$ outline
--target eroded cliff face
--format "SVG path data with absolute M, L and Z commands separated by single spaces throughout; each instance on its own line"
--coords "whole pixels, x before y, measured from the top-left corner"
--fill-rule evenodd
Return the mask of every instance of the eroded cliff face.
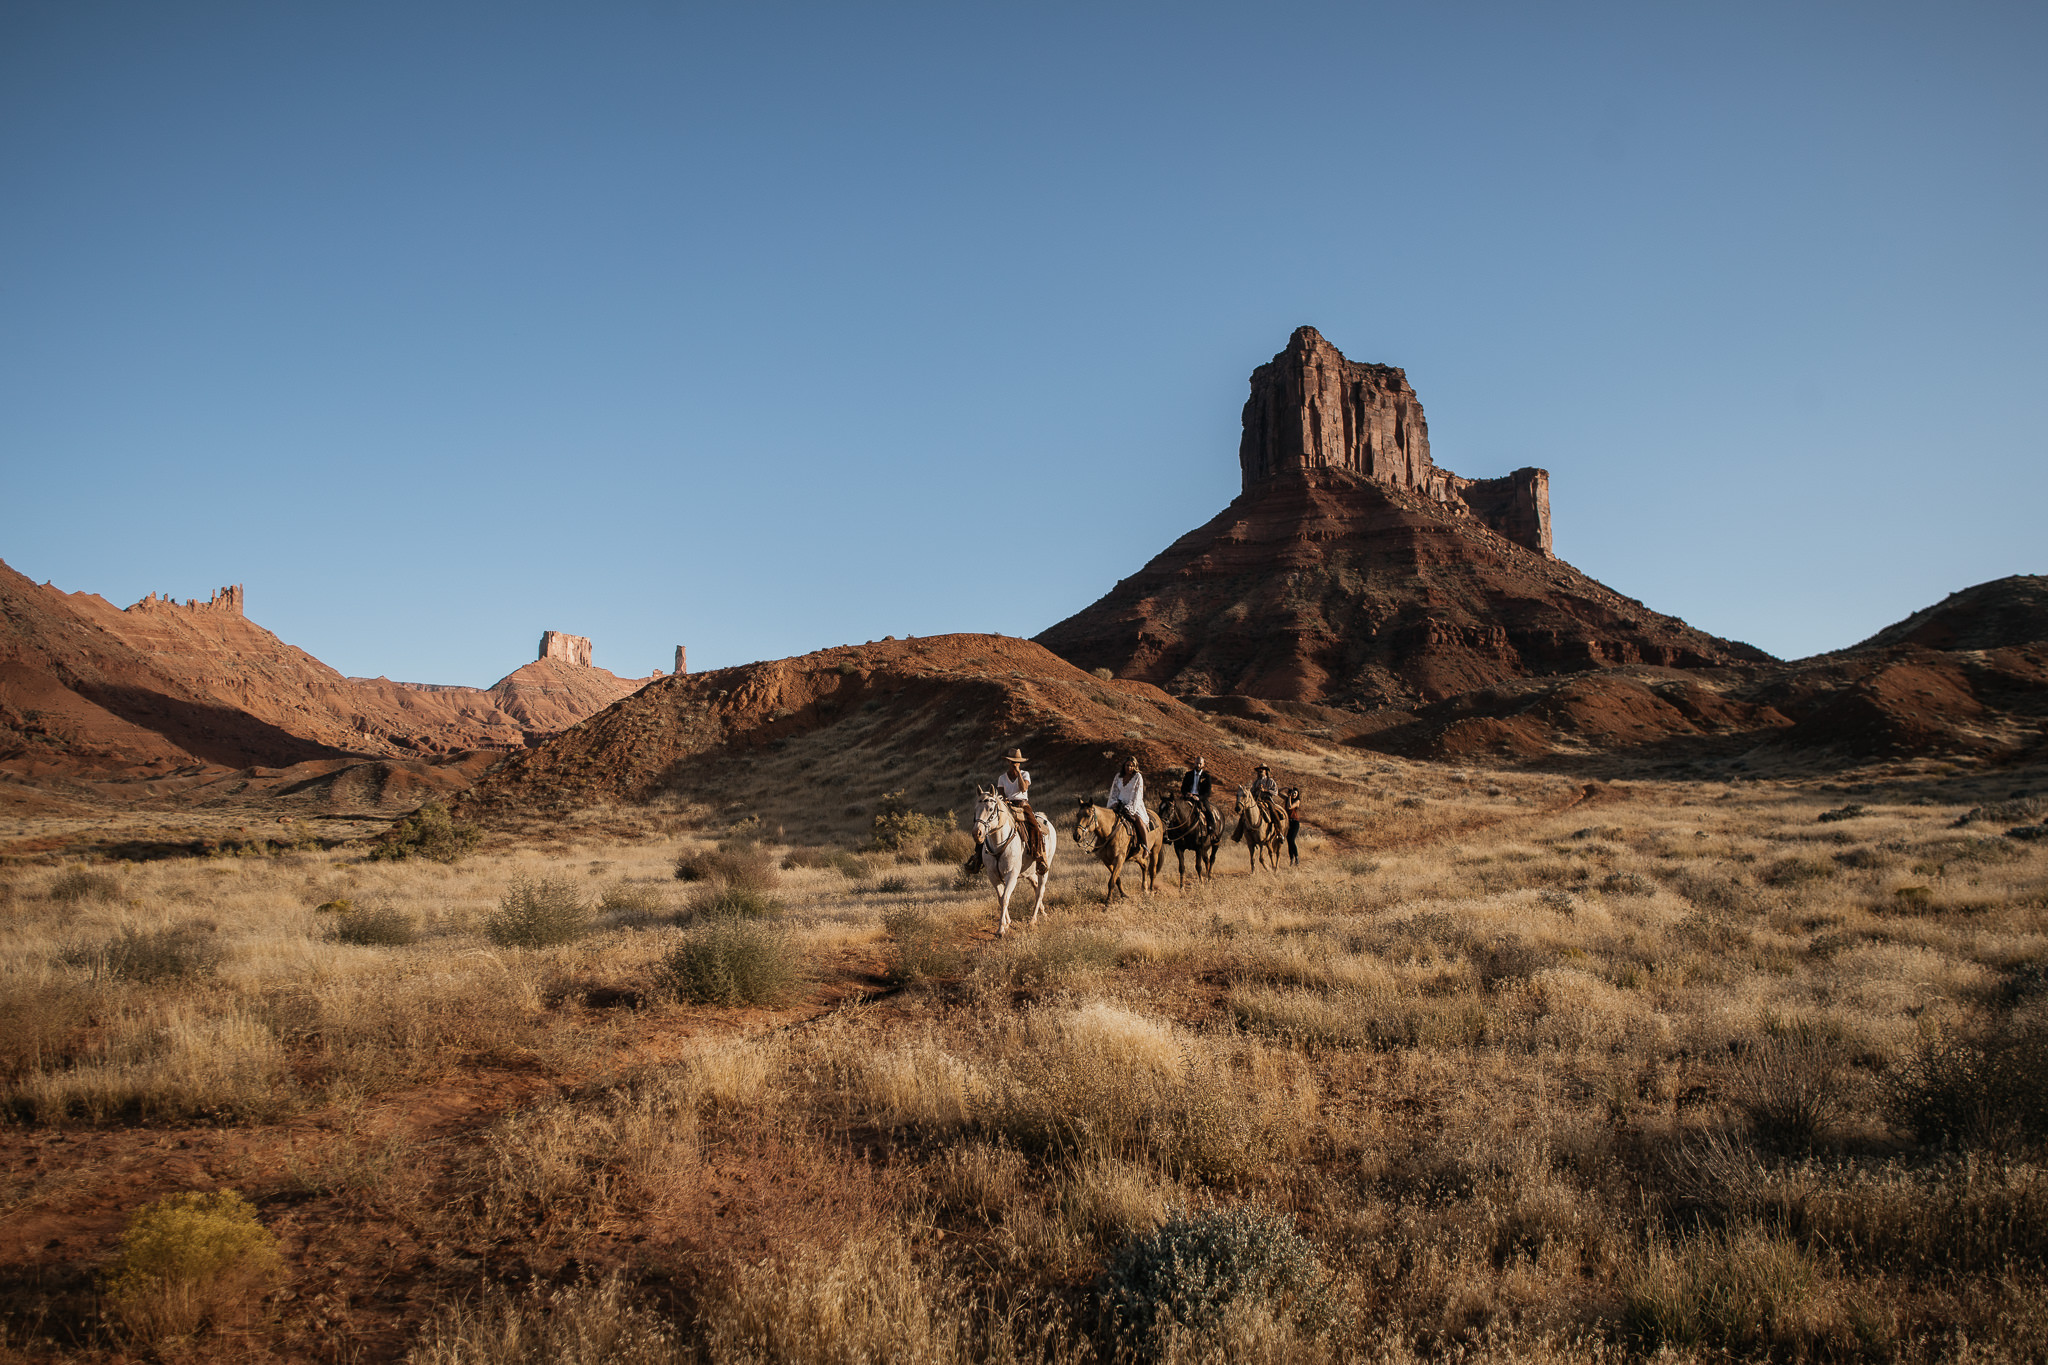
M 1312 327 L 1298 327 L 1284 350 L 1253 372 L 1243 414 L 1239 457 L 1245 494 L 1274 480 L 1339 470 L 1430 499 L 1456 514 L 1468 515 L 1526 549 L 1552 554 L 1547 471 L 1528 467 L 1494 479 L 1469 479 L 1436 466 L 1431 458 L 1426 416 L 1403 369 L 1350 361 Z
M 1434 465 L 1422 406 L 1401 369 L 1351 362 L 1310 327 L 1251 377 L 1239 453 L 1244 491 L 1212 522 L 1186 535 L 1090 607 L 1036 637 L 1072 663 L 1151 683 L 1182 696 L 1230 696 L 1364 708 L 1445 698 L 1518 679 L 1633 666 L 1700 668 L 1763 661 L 1767 656 L 1656 613 L 1580 573 L 1552 555 L 1547 472 L 1533 467 L 1492 479 L 1469 479 Z

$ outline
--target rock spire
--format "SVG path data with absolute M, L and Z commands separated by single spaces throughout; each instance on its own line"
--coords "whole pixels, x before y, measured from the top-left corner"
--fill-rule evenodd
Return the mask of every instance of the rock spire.
M 1312 326 L 1296 329 L 1284 350 L 1253 372 L 1243 414 L 1239 456 L 1243 491 L 1248 494 L 1275 479 L 1337 469 L 1428 498 L 1456 512 L 1468 513 L 1506 538 L 1545 555 L 1552 554 L 1547 471 L 1528 467 L 1496 479 L 1467 479 L 1433 464 L 1423 407 L 1401 368 L 1350 361 Z

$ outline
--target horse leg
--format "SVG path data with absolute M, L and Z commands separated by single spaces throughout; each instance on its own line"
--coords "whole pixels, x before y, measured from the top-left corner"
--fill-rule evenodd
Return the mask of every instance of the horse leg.
M 1035 926 L 1041 917 L 1050 868 L 1048 863 L 1033 870 L 1036 889 L 1033 911 L 1030 922 Z
M 1009 908 L 1013 893 L 1021 872 L 1021 865 L 1018 869 L 998 874 L 1001 878 L 998 891 L 1000 913 L 999 926 L 999 938 L 1006 936 L 1011 923 Z

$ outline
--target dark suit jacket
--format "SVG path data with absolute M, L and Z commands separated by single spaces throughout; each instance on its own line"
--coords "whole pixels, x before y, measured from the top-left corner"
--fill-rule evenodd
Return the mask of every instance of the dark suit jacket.
M 1190 770 L 1183 778 L 1180 789 L 1182 794 L 1203 802 L 1207 802 L 1211 794 L 1212 780 L 1211 774 L 1205 770 Z

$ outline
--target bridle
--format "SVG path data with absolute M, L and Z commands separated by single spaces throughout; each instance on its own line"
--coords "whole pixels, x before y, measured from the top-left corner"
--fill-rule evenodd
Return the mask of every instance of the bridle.
M 1178 840 L 1184 834 L 1197 833 L 1202 829 L 1198 805 L 1183 793 L 1176 792 L 1170 796 L 1161 811 L 1165 837 Z
M 992 854 L 998 854 L 1013 839 L 1021 837 L 1004 799 L 997 793 L 982 798 L 986 803 L 986 813 L 977 817 L 975 831 L 979 845 Z M 1004 837 L 992 843 L 991 838 L 999 829 Z

